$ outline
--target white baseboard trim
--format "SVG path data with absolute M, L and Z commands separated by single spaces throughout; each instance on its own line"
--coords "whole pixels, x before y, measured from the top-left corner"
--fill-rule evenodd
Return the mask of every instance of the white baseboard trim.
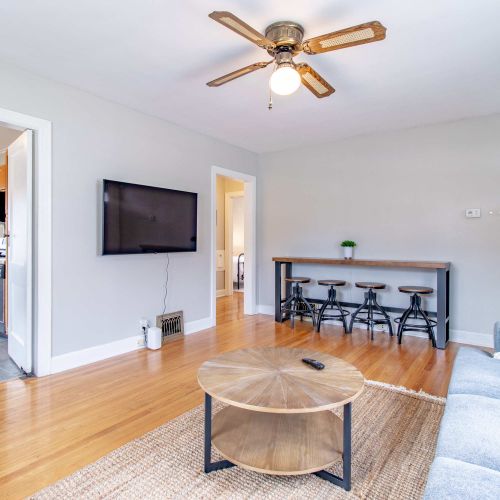
M 141 343 L 142 339 L 142 335 L 138 335 L 116 341 L 52 357 L 51 364 L 51 373 L 57 373 L 85 365 L 144 348 Z M 460 330 L 450 330 L 450 341 L 465 344 L 491 348 L 493 345 L 493 336 L 490 334 Z M 212 327 L 211 317 L 209 317 L 185 323 L 185 336 Z M 266 305 L 257 305 L 257 311 L 259 314 L 274 315 L 274 306 Z M 426 338 L 425 334 L 421 332 L 406 332 L 405 335 L 409 335 Z
M 493 334 L 450 329 L 450 341 L 458 343 L 473 345 L 482 347 L 493 348 Z M 259 304 L 257 307 L 258 314 L 274 315 L 274 306 Z M 422 332 L 413 332 L 409 331 L 404 334 L 423 338 L 427 338 L 426 334 Z M 327 323 L 341 324 L 339 322 L 334 322 L 328 321 Z M 392 313 L 390 317 L 396 317 Z M 308 320 L 308 317 L 303 319 Z
M 206 317 L 201 319 L 192 321 L 185 323 L 184 328 L 184 334 L 187 335 L 203 330 L 207 329 L 212 327 L 212 322 L 210 317 Z
M 144 348 L 142 335 L 138 335 L 112 342 L 52 357 L 51 364 L 51 374 L 57 373 L 89 364 L 140 349 Z M 188 335 L 211 327 L 211 322 L 210 318 L 204 318 L 185 323 L 184 328 L 184 334 Z
M 273 317 L 274 313 L 274 306 L 272 305 L 267 305 L 259 304 L 261 305 L 257 305 L 257 313 L 259 314 L 272 315 Z
M 216 297 L 222 297 L 227 295 L 227 293 L 226 289 L 222 289 L 224 290 L 216 290 Z
M 145 348 L 140 342 L 144 340 L 141 334 L 112 342 L 52 357 L 51 366 L 51 373 L 56 373 L 85 365 L 109 358 L 118 355 Z
M 478 332 L 473 332 L 461 330 L 456 330 L 450 329 L 450 341 L 465 344 L 490 348 L 493 348 L 494 344 L 493 334 L 482 333 Z

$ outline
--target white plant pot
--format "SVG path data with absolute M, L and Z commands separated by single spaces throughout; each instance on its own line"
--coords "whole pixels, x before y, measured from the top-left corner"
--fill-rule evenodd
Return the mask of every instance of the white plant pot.
M 353 257 L 353 247 L 343 247 L 344 253 L 344 258 L 347 259 L 352 259 Z

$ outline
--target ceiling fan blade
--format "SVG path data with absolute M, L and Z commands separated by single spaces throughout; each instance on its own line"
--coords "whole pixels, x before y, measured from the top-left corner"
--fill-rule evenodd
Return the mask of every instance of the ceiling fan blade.
M 316 54 L 377 41 L 385 39 L 386 29 L 379 21 L 375 21 L 363 24 L 309 39 L 303 42 L 303 52 L 310 54 Z
M 246 38 L 260 47 L 265 48 L 273 48 L 275 44 L 253 28 L 231 13 L 226 11 L 214 11 L 208 16 L 236 33 Z
M 316 97 L 321 98 L 326 97 L 330 95 L 335 92 L 335 89 L 314 70 L 308 65 L 303 63 L 295 66 L 297 70 L 301 76 L 301 80 L 303 85 L 309 89 Z
M 206 84 L 210 87 L 217 87 L 222 85 L 228 82 L 252 72 L 266 67 L 275 60 L 271 60 L 267 62 L 261 62 L 255 63 L 239 69 L 230 73 L 215 79 Z

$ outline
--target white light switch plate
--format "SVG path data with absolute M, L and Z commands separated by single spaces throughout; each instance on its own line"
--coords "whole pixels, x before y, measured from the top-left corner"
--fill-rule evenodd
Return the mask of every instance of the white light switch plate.
M 225 250 L 217 250 L 216 253 L 216 265 L 217 271 L 224 271 L 225 267 Z
M 480 218 L 481 216 L 481 210 L 478 208 L 469 208 L 465 210 L 465 214 L 466 218 Z

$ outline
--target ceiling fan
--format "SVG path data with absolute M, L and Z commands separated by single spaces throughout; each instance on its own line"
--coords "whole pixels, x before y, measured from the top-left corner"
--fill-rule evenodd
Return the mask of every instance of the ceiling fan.
M 385 39 L 386 28 L 377 20 L 319 36 L 303 41 L 304 30 L 302 26 L 294 22 L 288 21 L 275 22 L 267 27 L 263 35 L 231 13 L 226 11 L 216 11 L 211 13 L 209 17 L 266 50 L 273 59 L 265 62 L 254 63 L 215 79 L 206 84 L 211 87 L 218 87 L 235 79 L 275 63 L 276 67 L 270 79 L 270 87 L 273 92 L 280 95 L 289 95 L 296 91 L 301 83 L 317 97 L 322 98 L 330 95 L 336 90 L 313 69 L 307 64 L 294 62 L 292 58 L 301 52 L 311 55 L 322 53 Z

